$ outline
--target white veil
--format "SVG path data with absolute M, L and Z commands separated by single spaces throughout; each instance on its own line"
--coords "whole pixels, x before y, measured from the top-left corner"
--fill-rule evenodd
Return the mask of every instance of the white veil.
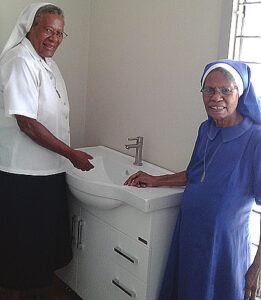
M 33 3 L 27 6 L 21 13 L 16 23 L 15 27 L 14 27 L 8 40 L 4 47 L 4 48 L 0 56 L 0 60 L 4 55 L 7 51 L 11 49 L 17 45 L 23 40 L 26 35 L 30 30 L 36 13 L 39 8 L 46 5 L 50 4 L 52 3 L 47 3 L 41 2 L 39 3 Z

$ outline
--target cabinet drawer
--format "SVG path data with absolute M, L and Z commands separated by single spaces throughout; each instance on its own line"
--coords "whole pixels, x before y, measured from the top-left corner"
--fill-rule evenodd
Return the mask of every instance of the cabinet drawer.
M 144 282 L 147 282 L 148 278 L 148 274 L 150 253 L 150 249 L 140 244 L 119 231 L 110 228 L 109 235 L 109 246 L 110 252 L 107 259 L 111 259 L 113 263 L 121 266 L 129 272 L 136 276 Z
M 111 282 L 114 298 L 112 299 L 123 300 L 129 300 L 133 299 L 138 300 L 146 300 L 147 290 L 147 285 L 140 281 L 135 277 L 121 268 L 120 266 L 114 265 L 111 272 L 110 277 L 110 284 Z
M 84 221 L 84 225 L 82 233 L 83 245 L 83 249 L 79 253 L 79 257 L 95 256 L 104 258 L 108 261 L 121 266 L 144 282 L 146 282 L 148 275 L 149 259 L 151 250 L 147 247 L 143 245 L 116 229 L 103 222 L 99 219 L 86 211 L 83 212 Z
M 84 300 L 134 300 L 147 300 L 146 296 L 147 294 L 147 289 L 146 285 L 137 278 L 128 272 L 120 266 L 115 264 L 111 261 L 109 261 L 106 257 L 88 256 L 85 262 L 86 270 L 85 275 L 79 278 L 79 287 L 76 293 Z
M 131 206 L 124 205 L 117 208 L 110 210 L 99 210 L 88 208 L 89 212 L 94 215 L 100 219 L 104 222 L 117 229 L 118 229 L 135 240 L 139 242 L 139 243 L 148 247 L 150 246 L 151 232 L 150 228 L 151 228 L 151 214 L 145 213 Z

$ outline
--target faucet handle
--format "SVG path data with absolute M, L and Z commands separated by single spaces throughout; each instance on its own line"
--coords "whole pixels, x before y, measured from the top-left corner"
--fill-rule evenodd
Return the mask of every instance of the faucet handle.
M 128 138 L 128 141 L 137 141 L 138 143 L 138 137 L 134 138 Z
M 136 141 L 137 144 L 142 143 L 143 143 L 143 137 L 139 136 L 138 137 L 132 138 L 128 138 L 128 141 Z

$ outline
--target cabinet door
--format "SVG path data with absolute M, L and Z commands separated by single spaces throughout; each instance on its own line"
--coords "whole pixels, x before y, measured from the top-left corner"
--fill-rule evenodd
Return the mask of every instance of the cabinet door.
M 100 284 L 102 281 L 101 277 L 103 272 L 107 272 L 106 267 L 100 264 L 99 262 L 104 252 L 104 249 L 109 247 L 107 246 L 108 240 L 108 227 L 102 222 L 92 215 L 88 213 L 88 211 L 82 208 L 81 221 L 82 225 L 81 228 L 81 232 L 80 236 L 81 240 L 79 242 L 80 246 L 78 250 L 78 271 L 77 278 L 78 276 L 77 291 L 76 289 L 77 294 L 85 300 L 102 300 L 105 294 L 107 299 L 109 299 L 103 288 L 101 290 Z
M 136 241 L 129 238 L 117 230 L 114 229 L 88 212 L 87 210 L 82 209 L 81 219 L 82 225 L 81 239 L 80 243 L 81 247 L 78 250 L 78 274 L 77 294 L 85 300 L 99 300 L 103 299 L 110 300 L 120 300 L 135 299 L 146 300 L 146 278 L 148 262 L 148 249 L 140 244 Z M 138 259 L 133 264 L 129 259 Z M 118 248 L 119 252 L 115 252 L 114 248 Z
M 73 258 L 71 262 L 68 265 L 63 268 L 56 271 L 56 275 L 62 280 L 72 289 L 75 291 L 77 290 L 77 275 L 78 253 L 77 249 L 78 241 L 78 229 L 81 211 L 81 208 L 78 201 L 74 199 L 69 195 L 69 205 L 70 221 L 72 238 L 72 242 Z

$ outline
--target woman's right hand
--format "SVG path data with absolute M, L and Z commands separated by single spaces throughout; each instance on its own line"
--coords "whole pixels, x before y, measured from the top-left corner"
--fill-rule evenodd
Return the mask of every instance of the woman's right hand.
M 158 186 L 157 181 L 157 177 L 155 176 L 153 176 L 141 171 L 138 171 L 138 172 L 129 177 L 124 184 L 124 185 L 140 187 L 144 188 L 147 187 L 153 187 Z
M 74 166 L 75 167 L 82 170 L 83 171 L 88 171 L 94 168 L 94 166 L 88 161 L 94 158 L 90 155 L 82 151 L 73 149 L 70 151 L 70 155 L 69 158 L 72 163 Z

